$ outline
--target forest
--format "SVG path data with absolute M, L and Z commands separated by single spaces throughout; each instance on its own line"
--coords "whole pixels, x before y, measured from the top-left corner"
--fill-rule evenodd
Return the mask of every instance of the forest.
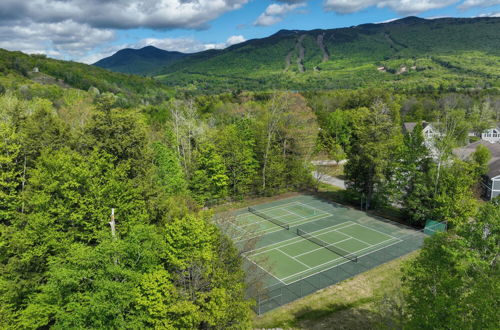
M 469 143 L 469 131 L 479 132 L 500 121 L 500 95 L 496 89 L 444 90 L 399 90 L 370 88 L 309 92 L 267 91 L 197 95 L 169 89 L 151 79 L 118 74 L 73 63 L 4 52 L 0 64 L 0 212 L 0 325 L 4 328 L 92 328 L 241 329 L 252 328 L 252 301 L 246 298 L 241 256 L 229 238 L 213 224 L 214 206 L 292 191 L 315 192 L 318 188 L 310 161 L 319 154 L 338 160 L 349 159 L 344 171 L 348 189 L 342 192 L 343 200 L 368 210 L 397 209 L 408 224 L 420 229 L 428 218 L 449 223 L 449 231 L 429 238 L 418 256 L 404 265 L 402 300 L 394 311 L 406 328 L 494 328 L 498 323 L 500 201 L 482 201 L 479 189 L 491 155 L 486 148 L 478 148 L 470 160 L 455 159 L 451 149 Z M 412 135 L 402 131 L 402 122 L 434 122 L 444 135 L 436 141 L 437 159 L 426 148 L 419 124 Z M 40 67 L 40 73 L 31 72 L 34 65 Z

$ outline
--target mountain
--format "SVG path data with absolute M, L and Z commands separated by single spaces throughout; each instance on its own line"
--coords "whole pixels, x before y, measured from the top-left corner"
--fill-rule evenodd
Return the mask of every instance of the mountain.
M 187 54 L 174 51 L 167 51 L 151 46 L 147 46 L 140 49 L 123 49 L 111 56 L 100 60 L 93 65 L 113 71 L 132 74 L 139 74 L 146 75 L 152 73 L 160 67 L 171 64 L 187 56 Z
M 148 67 L 147 73 L 169 86 L 205 92 L 241 89 L 256 90 L 275 88 L 305 90 L 355 88 L 366 86 L 389 86 L 399 88 L 467 88 L 500 86 L 500 18 L 445 18 L 428 20 L 416 17 L 408 17 L 399 20 L 378 24 L 366 24 L 344 28 L 306 31 L 296 30 L 282 30 L 266 38 L 250 40 L 221 50 L 212 50 L 186 55 L 169 63 Z M 123 59 L 123 66 L 134 66 L 136 58 Z
M 55 60 L 39 54 L 28 55 L 21 52 L 8 51 L 0 48 L 0 94 L 6 90 L 16 90 L 21 87 L 26 90 L 30 90 L 29 97 L 48 97 L 46 93 L 57 95 L 61 93 L 61 89 L 97 90 L 101 93 L 110 92 L 120 96 L 124 108 L 131 103 L 143 103 L 161 101 L 161 99 L 171 94 L 173 90 L 153 79 L 134 75 L 112 72 L 95 66 L 69 61 Z

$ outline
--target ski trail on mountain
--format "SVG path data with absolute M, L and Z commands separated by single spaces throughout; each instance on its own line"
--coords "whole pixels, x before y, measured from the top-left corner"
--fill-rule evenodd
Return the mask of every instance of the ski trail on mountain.
M 299 72 L 303 73 L 305 70 L 303 62 L 304 60 L 305 50 L 302 44 L 303 40 L 305 37 L 305 35 L 301 35 L 298 40 L 297 43 L 296 47 L 298 54 L 297 64 Z
M 321 34 L 317 36 L 317 43 L 323 54 L 322 62 L 327 62 L 329 59 L 329 54 L 324 43 L 324 34 Z

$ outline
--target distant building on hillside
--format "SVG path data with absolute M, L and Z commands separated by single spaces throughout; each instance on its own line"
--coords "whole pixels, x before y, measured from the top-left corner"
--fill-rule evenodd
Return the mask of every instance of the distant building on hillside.
M 32 71 L 34 72 L 32 73 L 39 73 L 39 68 L 38 67 L 34 67 Z
M 454 155 L 463 160 L 469 160 L 471 156 L 476 150 L 479 145 L 482 145 L 486 147 L 490 150 L 492 158 L 488 164 L 488 171 L 484 178 L 483 184 L 484 192 L 485 197 L 490 200 L 500 195 L 500 143 L 492 143 L 485 140 L 481 140 L 470 144 L 462 148 L 457 148 L 453 150 Z

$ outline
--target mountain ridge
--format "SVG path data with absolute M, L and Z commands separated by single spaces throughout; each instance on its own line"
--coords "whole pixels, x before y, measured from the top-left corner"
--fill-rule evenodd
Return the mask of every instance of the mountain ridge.
M 496 31 L 500 30 L 500 18 L 487 17 L 475 18 L 449 18 L 427 19 L 411 16 L 389 22 L 362 24 L 356 26 L 330 29 L 298 30 L 281 30 L 265 38 L 252 39 L 223 49 L 211 50 L 184 55 L 141 72 L 152 76 L 169 86 L 186 87 L 207 90 L 215 87 L 225 90 L 234 88 L 245 89 L 275 88 L 302 89 L 323 87 L 327 89 L 336 88 L 357 88 L 367 82 L 376 84 L 400 79 L 401 73 L 417 76 L 421 80 L 427 79 L 426 74 L 433 73 L 434 79 L 457 71 L 457 58 L 443 60 L 442 56 L 469 56 L 472 52 L 475 59 L 466 65 L 482 66 L 478 69 L 463 68 L 474 82 L 466 82 L 471 85 L 476 83 L 478 76 L 471 77 L 472 72 L 488 71 L 487 67 L 496 66 L 500 53 L 500 36 Z M 385 70 L 376 70 L 382 66 Z M 459 79 L 456 73 L 453 79 Z
M 101 59 L 92 65 L 117 72 L 133 74 L 147 74 L 155 70 L 159 66 L 167 65 L 176 61 L 188 55 L 188 54 L 176 51 L 168 51 L 149 45 L 139 49 L 126 48 L 118 51 L 111 56 Z

